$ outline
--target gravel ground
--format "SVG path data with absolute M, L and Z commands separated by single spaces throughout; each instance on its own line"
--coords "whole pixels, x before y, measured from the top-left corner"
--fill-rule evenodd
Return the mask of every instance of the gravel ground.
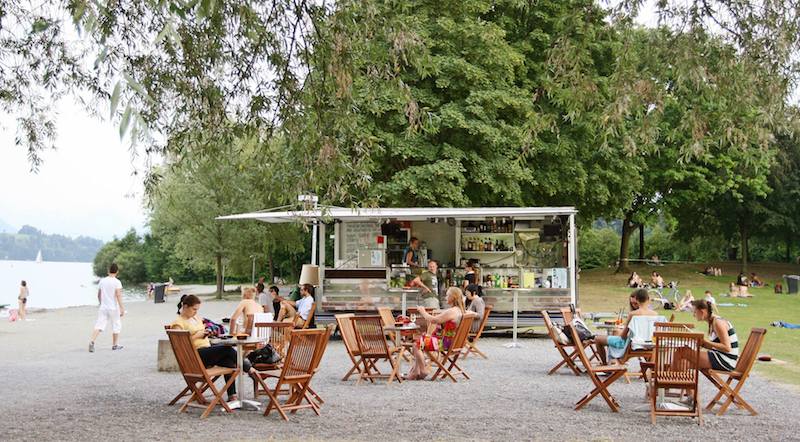
M 0 414 L 5 424 L 0 439 L 29 440 L 245 440 L 258 439 L 321 440 L 463 440 L 773 440 L 800 440 L 795 408 L 800 394 L 756 376 L 749 380 L 743 394 L 761 414 L 755 418 L 735 410 L 722 417 L 707 415 L 701 427 L 688 418 L 661 418 L 655 427 L 649 423 L 642 382 L 618 382 L 610 388 L 624 409 L 618 414 L 611 413 L 602 399 L 596 399 L 580 412 L 571 406 L 592 387 L 588 378 L 567 374 L 545 375 L 558 356 L 547 340 L 523 340 L 524 349 L 506 349 L 502 339 L 485 339 L 482 346 L 491 360 L 468 359 L 464 364 L 473 379 L 457 383 L 420 381 L 389 385 L 339 381 L 350 364 L 340 341 L 331 341 L 313 386 L 326 400 L 319 418 L 306 409 L 284 422 L 274 413 L 267 417 L 255 412 L 215 413 L 201 422 L 197 408 L 181 415 L 177 408 L 164 405 L 183 387 L 179 374 L 156 372 L 156 340 L 164 335 L 161 325 L 174 317 L 174 304 L 131 303 L 123 326 L 122 351 L 110 351 L 110 335 L 101 335 L 96 353 L 88 354 L 86 346 L 97 310 L 87 307 L 55 310 L 32 315 L 34 320 L 26 323 L 0 323 L 0 370 L 4 375 L 6 401 L 0 402 Z M 225 317 L 233 308 L 233 302 L 207 302 L 200 311 L 207 317 Z M 703 380 L 700 393 L 706 401 L 713 395 L 712 386 Z

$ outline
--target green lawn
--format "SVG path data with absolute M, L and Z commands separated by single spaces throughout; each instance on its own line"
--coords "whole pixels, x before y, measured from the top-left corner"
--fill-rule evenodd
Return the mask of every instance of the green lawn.
M 780 263 L 760 263 L 751 265 L 750 272 L 756 272 L 770 287 L 750 289 L 754 298 L 727 298 L 720 295 L 728 292 L 728 284 L 735 280 L 739 267 L 738 263 L 711 263 L 723 269 L 723 277 L 708 277 L 699 273 L 703 265 L 674 264 L 657 267 L 642 265 L 631 266 L 644 278 L 648 278 L 653 270 L 659 271 L 666 281 L 678 281 L 681 293 L 690 288 L 696 299 L 702 298 L 705 290 L 711 290 L 718 303 L 747 304 L 747 307 L 719 307 L 719 313 L 733 323 L 743 346 L 751 328 L 760 327 L 767 329 L 766 341 L 760 352 L 771 355 L 776 361 L 756 364 L 756 371 L 774 379 L 800 386 L 800 335 L 800 331 L 771 327 L 770 322 L 780 320 L 800 324 L 800 295 L 773 294 L 773 283 L 780 281 L 783 274 L 800 274 L 800 266 Z M 616 311 L 627 306 L 627 296 L 631 290 L 625 287 L 629 274 L 614 274 L 613 269 L 594 269 L 581 272 L 579 284 L 579 305 L 585 311 Z M 690 313 L 677 313 L 677 320 L 684 322 L 695 322 Z M 707 332 L 707 327 L 703 324 L 698 324 L 700 330 Z

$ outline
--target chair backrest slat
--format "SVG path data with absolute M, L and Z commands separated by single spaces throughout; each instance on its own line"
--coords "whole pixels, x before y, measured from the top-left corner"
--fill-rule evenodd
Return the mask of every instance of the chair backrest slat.
M 354 316 L 350 318 L 354 328 L 358 347 L 362 356 L 377 357 L 389 357 L 389 351 L 388 346 L 383 328 L 383 323 L 380 316 L 374 315 L 368 316 Z
M 766 332 L 765 328 L 753 328 L 739 357 L 734 371 L 742 374 L 744 378 L 748 375 L 754 364 L 764 340 Z
M 355 314 L 349 313 L 347 314 L 339 314 L 335 315 L 336 322 L 337 322 L 342 340 L 348 353 L 353 356 L 360 354 L 354 328 L 351 319 Z
M 493 305 L 485 305 L 484 313 L 483 317 L 479 320 L 481 321 L 477 331 L 474 334 L 476 340 L 480 338 L 488 321 L 490 314 L 493 309 Z
M 378 312 L 382 320 L 384 326 L 391 326 L 395 324 L 394 317 L 392 311 L 389 307 L 379 307 Z M 394 340 L 395 336 L 394 337 L 394 332 L 389 332 L 390 340 Z
M 466 342 L 468 336 L 475 318 L 471 316 L 464 316 L 459 323 L 453 341 L 448 349 L 448 353 L 455 353 L 460 352 L 464 349 Z
M 560 311 L 565 324 L 571 323 L 574 319 L 572 311 L 569 307 L 560 308 Z M 580 319 L 583 319 L 581 313 L 581 309 L 576 307 L 575 312 L 575 316 Z
M 184 376 L 201 377 L 205 375 L 205 368 L 196 350 L 193 346 L 191 341 L 190 332 L 186 330 L 174 329 L 165 330 L 168 336 L 177 361 L 180 369 Z
M 302 327 L 304 329 L 308 329 L 314 317 L 316 308 L 316 303 L 312 303 L 309 312 L 308 316 L 305 321 Z
M 676 332 L 692 332 L 695 327 L 695 325 L 691 323 L 662 322 L 661 322 L 657 322 L 654 324 L 656 331 L 667 332 L 671 331 Z
M 660 382 L 678 381 L 697 383 L 698 375 L 698 365 L 700 350 L 703 339 L 703 333 L 658 331 L 654 335 L 655 347 L 653 379 L 657 386 Z M 682 356 L 681 361 L 677 359 L 679 352 Z
M 280 322 L 267 322 L 263 323 L 254 323 L 254 332 L 256 336 L 267 337 L 269 343 L 282 357 L 286 356 L 293 327 L 292 323 Z
M 289 348 L 281 375 L 280 383 L 287 381 L 291 382 L 292 378 L 299 379 L 310 377 L 316 367 L 314 365 L 316 352 L 322 350 L 322 344 L 327 334 L 327 330 L 323 329 L 310 329 L 308 330 L 296 330 L 292 333 Z

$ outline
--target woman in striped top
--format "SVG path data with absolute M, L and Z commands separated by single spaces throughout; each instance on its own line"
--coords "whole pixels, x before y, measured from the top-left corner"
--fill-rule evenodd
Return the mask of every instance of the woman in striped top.
M 704 340 L 703 345 L 704 349 L 700 352 L 699 369 L 711 369 L 721 371 L 733 371 L 737 363 L 739 352 L 738 337 L 732 324 L 727 320 L 713 313 L 713 304 L 707 300 L 696 300 L 692 302 L 695 319 L 699 321 L 707 321 L 709 328 L 709 340 Z

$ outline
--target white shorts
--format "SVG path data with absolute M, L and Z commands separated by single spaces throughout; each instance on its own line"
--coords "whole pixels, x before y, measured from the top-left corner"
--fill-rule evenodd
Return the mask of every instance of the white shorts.
M 98 312 L 98 317 L 94 328 L 101 331 L 105 331 L 107 325 L 110 321 L 112 328 L 112 333 L 116 334 L 120 333 L 121 329 L 121 320 L 119 310 L 100 309 Z

